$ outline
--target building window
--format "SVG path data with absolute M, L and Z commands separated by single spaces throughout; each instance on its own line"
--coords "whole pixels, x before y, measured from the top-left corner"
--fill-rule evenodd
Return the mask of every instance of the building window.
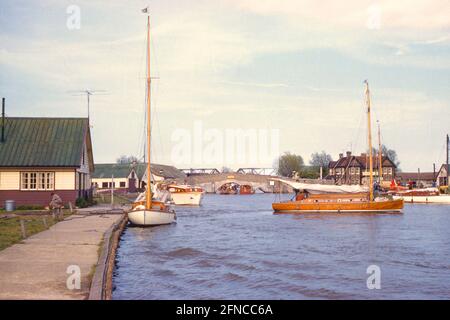
M 54 172 L 21 172 L 21 190 L 54 190 Z
M 108 188 L 108 182 L 102 182 L 102 188 Z
M 124 182 L 120 182 L 120 188 L 125 188 L 126 187 L 126 183 Z

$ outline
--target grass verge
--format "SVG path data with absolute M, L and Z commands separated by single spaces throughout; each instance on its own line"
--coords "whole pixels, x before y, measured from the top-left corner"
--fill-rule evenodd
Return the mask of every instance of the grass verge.
M 5 218 L 0 216 L 0 251 L 10 246 L 23 240 L 20 221 L 24 219 L 24 223 L 27 237 L 32 235 L 43 231 L 47 229 L 59 221 L 54 220 L 51 214 L 47 215 L 26 215 L 26 213 L 22 213 L 13 217 L 9 217 Z M 70 215 L 69 210 L 64 210 L 64 218 Z M 44 220 L 44 216 L 46 218 L 47 228 L 45 225 Z

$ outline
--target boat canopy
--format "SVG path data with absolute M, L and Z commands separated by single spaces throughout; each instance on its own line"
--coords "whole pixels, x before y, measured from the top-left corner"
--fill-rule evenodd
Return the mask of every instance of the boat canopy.
M 357 185 L 335 185 L 313 184 L 304 183 L 282 179 L 274 179 L 270 180 L 282 182 L 286 184 L 297 190 L 302 190 L 312 194 L 331 193 L 364 193 L 369 191 L 368 187 Z

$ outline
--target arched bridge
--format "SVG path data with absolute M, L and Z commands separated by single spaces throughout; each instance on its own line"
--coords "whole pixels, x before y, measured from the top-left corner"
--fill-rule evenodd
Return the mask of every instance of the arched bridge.
M 193 175 L 186 178 L 184 182 L 193 185 L 201 186 L 207 193 L 217 193 L 222 186 L 229 183 L 234 183 L 240 185 L 250 185 L 256 192 L 273 193 L 279 193 L 277 192 L 288 193 L 293 192 L 292 188 L 275 180 L 273 184 L 270 183 L 271 179 L 280 177 L 270 175 L 235 173 L 220 173 L 216 174 Z M 302 179 L 302 182 L 309 183 L 321 183 L 316 180 L 310 179 Z

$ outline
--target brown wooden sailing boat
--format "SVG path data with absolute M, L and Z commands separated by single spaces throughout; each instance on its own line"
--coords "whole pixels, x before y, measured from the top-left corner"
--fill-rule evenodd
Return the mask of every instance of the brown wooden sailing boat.
M 399 199 L 393 200 L 387 196 L 374 198 L 373 182 L 373 164 L 371 128 L 371 119 L 370 114 L 371 110 L 369 86 L 367 81 L 365 81 L 365 88 L 367 111 L 368 134 L 369 156 L 369 188 L 368 192 L 364 190 L 366 188 L 359 186 L 341 186 L 319 185 L 311 185 L 280 179 L 276 180 L 290 185 L 299 192 L 294 201 L 272 203 L 272 207 L 275 213 L 299 213 L 314 212 L 318 213 L 333 212 L 400 212 L 403 207 L 403 200 Z

